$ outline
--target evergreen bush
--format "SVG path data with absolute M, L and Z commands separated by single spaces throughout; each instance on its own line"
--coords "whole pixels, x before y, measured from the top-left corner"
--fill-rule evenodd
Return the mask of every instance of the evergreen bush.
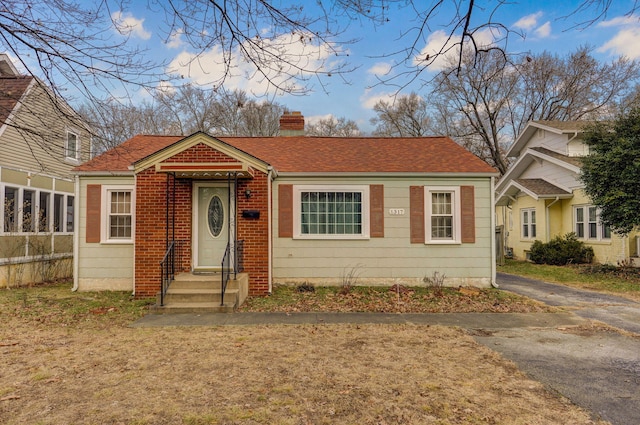
M 557 236 L 547 243 L 537 240 L 532 244 L 530 252 L 530 260 L 538 264 L 563 265 L 572 263 L 576 264 L 585 263 L 589 263 L 593 260 L 594 254 L 592 247 L 585 246 L 584 242 L 580 241 L 574 233 L 569 233 L 563 236 Z

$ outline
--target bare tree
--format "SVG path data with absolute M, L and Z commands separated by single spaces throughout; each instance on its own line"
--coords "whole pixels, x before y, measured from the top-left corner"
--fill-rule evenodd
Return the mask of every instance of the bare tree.
M 503 174 L 509 165 L 503 153 L 529 120 L 575 120 L 599 117 L 605 113 L 628 93 L 639 76 L 638 63 L 621 58 L 609 64 L 601 64 L 592 57 L 588 47 L 582 47 L 566 57 L 559 57 L 544 53 L 538 56 L 530 56 L 521 62 L 517 63 L 501 53 L 493 51 L 480 54 L 469 52 L 464 56 L 460 72 L 455 61 L 433 80 L 433 94 L 431 98 L 440 132 L 454 137 L 484 160 L 495 167 Z
M 405 137 L 418 137 L 433 134 L 431 123 L 430 112 L 427 106 L 427 102 L 414 92 L 410 94 L 397 96 L 394 102 L 381 100 L 376 103 L 374 107 L 377 117 L 371 119 L 371 123 L 376 126 L 374 134 L 379 136 L 392 137 L 396 136 Z
M 125 105 L 119 102 L 113 100 L 102 103 L 84 104 L 79 108 L 79 113 L 92 128 L 94 133 L 93 139 L 94 153 L 98 154 L 116 146 L 137 134 L 150 134 L 167 135 L 180 134 L 180 122 L 175 119 L 175 115 L 161 104 L 144 102 L 139 105 Z
M 394 52 L 382 52 L 380 56 L 397 58 L 398 66 L 407 66 L 404 84 L 416 78 L 440 57 L 454 52 L 461 66 L 465 46 L 476 53 L 495 49 L 504 51 L 511 30 L 496 18 L 504 0 L 482 5 L 473 0 L 424 2 L 412 0 L 344 0 L 274 4 L 263 0 L 218 1 L 214 0 L 147 0 L 147 13 L 163 15 L 165 25 L 158 29 L 162 38 L 167 42 L 179 36 L 190 46 L 192 53 L 182 65 L 193 68 L 213 49 L 220 52 L 219 72 L 214 85 L 219 88 L 227 78 L 238 72 L 236 57 L 253 66 L 242 70 L 246 78 L 263 79 L 284 92 L 302 92 L 315 81 L 322 84 L 322 77 L 338 76 L 353 69 L 347 62 L 348 50 L 344 48 L 358 40 L 343 39 L 345 26 L 354 23 L 371 22 L 376 25 L 393 24 L 396 17 L 393 10 L 410 9 L 414 19 L 402 23 L 400 37 L 406 47 Z M 125 90 L 142 87 L 153 89 L 157 84 L 170 78 L 165 73 L 167 63 L 147 60 L 132 39 L 135 32 L 126 19 L 129 3 L 124 0 L 104 0 L 92 2 L 79 2 L 71 0 L 1 0 L 0 5 L 0 49 L 8 51 L 19 60 L 29 74 L 41 77 L 54 93 L 66 97 L 72 87 L 92 100 L 96 93 L 113 92 L 117 86 Z M 571 20 L 583 28 L 605 18 L 611 0 L 582 0 L 576 7 Z M 424 50 L 434 24 L 444 22 L 442 42 L 430 52 Z M 482 33 L 490 29 L 495 38 L 490 45 L 483 42 Z M 639 6 L 631 1 L 628 13 L 633 13 Z
M 476 56 L 470 51 L 464 56 L 461 71 L 457 72 L 457 66 L 452 59 L 449 68 L 437 76 L 434 81 L 434 93 L 432 102 L 438 105 L 439 116 L 446 116 L 446 120 L 436 120 L 442 125 L 448 125 L 441 131 L 458 139 L 462 144 L 502 173 L 506 171 L 508 165 L 503 155 L 504 149 L 511 140 L 505 135 L 504 128 L 509 125 L 509 102 L 516 99 L 518 76 L 514 69 L 510 67 L 506 57 L 501 52 L 491 51 Z
M 187 135 L 200 131 L 216 136 L 273 136 L 279 132 L 279 119 L 285 109 L 280 104 L 264 101 L 260 102 L 249 98 L 244 91 L 227 92 L 223 90 L 205 90 L 196 86 L 186 85 L 175 91 L 165 93 L 153 102 L 144 102 L 139 105 L 130 104 L 126 105 L 114 100 L 98 104 L 84 104 L 80 109 L 80 115 L 95 128 L 94 145 L 98 152 L 111 148 L 138 134 Z
M 349 120 L 343 117 L 337 118 L 331 116 L 327 118 L 320 119 L 314 123 L 307 124 L 305 130 L 306 135 L 312 136 L 329 137 L 355 137 L 361 134 L 356 122 L 352 120 Z
M 238 136 L 274 136 L 278 134 L 280 126 L 279 121 L 285 110 L 284 106 L 276 103 L 265 101 L 258 102 L 252 99 L 246 103 L 240 111 L 241 119 L 241 127 Z
M 192 53 L 182 57 L 182 61 L 171 64 L 148 58 L 138 47 L 135 30 L 126 19 L 130 2 L 123 0 L 103 0 L 92 2 L 79 2 L 72 0 L 0 0 L 0 49 L 9 52 L 29 74 L 39 77 L 51 90 L 51 94 L 73 104 L 72 95 L 80 95 L 95 103 L 107 93 L 126 104 L 142 87 L 154 93 L 161 84 L 189 77 L 189 71 L 205 65 L 217 67 L 211 85 L 219 89 L 230 78 L 265 82 L 270 89 L 288 93 L 305 93 L 318 83 L 322 88 L 328 79 L 343 76 L 354 68 L 348 61 L 348 46 L 358 40 L 344 39 L 346 26 L 355 23 L 388 24 L 396 19 L 395 10 L 407 8 L 414 18 L 401 24 L 400 42 L 405 46 L 396 51 L 379 53 L 382 58 L 394 58 L 398 71 L 379 83 L 392 84 L 399 89 L 418 79 L 437 60 L 454 53 L 457 74 L 463 71 L 465 51 L 470 51 L 477 56 L 490 52 L 505 54 L 507 39 L 513 32 L 496 17 L 503 0 L 486 5 L 474 1 L 358 0 L 320 0 L 316 2 L 277 3 L 260 0 L 147 0 L 147 13 L 163 14 L 165 24 L 159 29 L 161 38 L 168 42 L 176 37 L 183 39 Z M 577 5 L 572 21 L 583 28 L 604 18 L 611 4 L 611 0 L 583 0 Z M 440 43 L 429 51 L 425 49 L 434 24 L 445 21 Z M 483 41 L 483 35 L 489 29 L 493 36 L 490 44 Z M 630 14 L 639 7 L 635 1 L 628 6 Z M 219 52 L 213 64 L 208 53 Z M 197 127 L 209 125 L 203 120 Z

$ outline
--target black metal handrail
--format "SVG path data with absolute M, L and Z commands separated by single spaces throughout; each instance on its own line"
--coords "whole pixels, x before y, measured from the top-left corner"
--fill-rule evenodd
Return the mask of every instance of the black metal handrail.
M 244 240 L 235 240 L 234 273 L 234 278 L 236 278 L 238 273 L 242 273 L 244 270 Z
M 160 302 L 160 306 L 164 306 L 164 300 L 165 296 L 170 284 L 175 278 L 175 274 L 176 250 L 177 245 L 176 241 L 171 241 L 160 263 L 161 273 L 161 285 Z
M 224 306 L 224 297 L 228 283 L 229 282 L 232 269 L 231 264 L 231 242 L 229 242 L 226 247 L 221 266 L 221 306 Z M 244 240 L 234 240 L 234 246 L 233 267 L 234 279 L 238 278 L 236 274 L 244 271 Z

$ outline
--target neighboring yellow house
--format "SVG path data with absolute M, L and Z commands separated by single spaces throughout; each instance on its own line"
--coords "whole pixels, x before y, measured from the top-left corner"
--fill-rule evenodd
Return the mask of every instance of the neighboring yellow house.
M 632 234 L 627 237 L 619 237 L 599 221 L 599 210 L 583 192 L 584 185 L 579 179 L 581 163 L 580 157 L 588 154 L 588 147 L 580 136 L 588 122 L 530 121 L 509 150 L 506 156 L 517 158 L 496 185 L 496 224 L 501 227 L 506 255 L 511 254 L 517 259 L 526 259 L 532 243 L 536 240 L 547 242 L 556 236 L 573 232 L 588 246 L 593 248 L 596 262 L 615 264 L 622 262 L 631 262 L 638 254 L 636 234 Z
M 71 169 L 90 158 L 91 140 L 87 127 L 69 106 L 55 98 L 52 92 L 33 76 L 21 75 L 6 54 L 0 54 L 0 197 L 3 207 L 0 217 L 0 287 L 42 281 L 62 277 L 70 277 L 72 273 L 73 243 L 73 233 L 75 229 L 75 184 Z

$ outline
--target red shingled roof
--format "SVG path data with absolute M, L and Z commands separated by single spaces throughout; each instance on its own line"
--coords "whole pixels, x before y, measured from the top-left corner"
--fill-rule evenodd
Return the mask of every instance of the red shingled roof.
M 279 172 L 298 172 L 302 173 L 325 172 L 408 172 L 423 173 L 427 172 L 442 173 L 496 173 L 495 169 L 447 137 L 394 138 L 357 137 L 353 138 L 294 136 L 290 137 L 219 137 L 218 139 L 273 166 Z M 127 171 L 128 166 L 182 139 L 182 136 L 150 136 L 140 135 L 76 168 L 77 171 Z
M 33 77 L 29 76 L 11 76 L 9 77 L 0 77 L 0 125 L 6 122 L 7 119 L 15 107 L 17 103 L 23 95 L 33 80 Z

